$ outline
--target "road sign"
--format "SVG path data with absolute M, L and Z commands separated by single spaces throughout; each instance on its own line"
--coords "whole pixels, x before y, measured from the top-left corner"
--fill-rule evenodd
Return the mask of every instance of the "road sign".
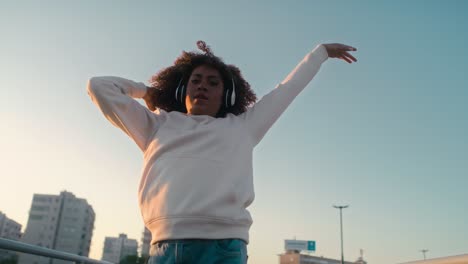
M 315 251 L 316 249 L 316 245 L 315 241 L 307 241 L 307 250 L 310 251 Z
M 285 240 L 285 250 L 294 250 L 303 251 L 301 250 L 308 251 L 316 251 L 316 243 L 315 241 L 295 240 Z

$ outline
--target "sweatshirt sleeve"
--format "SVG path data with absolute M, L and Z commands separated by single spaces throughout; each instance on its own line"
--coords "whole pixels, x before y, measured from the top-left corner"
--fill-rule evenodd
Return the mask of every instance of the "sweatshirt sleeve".
M 150 138 L 158 128 L 159 124 L 158 119 L 158 115 L 152 112 L 132 98 L 142 98 L 146 93 L 147 88 L 143 83 L 139 83 L 119 77 L 92 77 L 88 82 L 87 89 L 88 93 L 92 100 L 98 107 L 107 119 L 115 126 L 123 130 L 129 137 L 133 139 L 141 150 L 145 151 Z
M 289 75 L 273 90 L 263 97 L 240 117 L 245 119 L 249 132 L 252 136 L 254 141 L 254 145 L 257 145 L 261 140 L 269 129 L 286 109 L 294 99 L 314 77 L 320 68 L 321 64 L 327 60 L 328 56 L 326 49 L 323 45 L 317 45 L 312 52 L 308 53 Z

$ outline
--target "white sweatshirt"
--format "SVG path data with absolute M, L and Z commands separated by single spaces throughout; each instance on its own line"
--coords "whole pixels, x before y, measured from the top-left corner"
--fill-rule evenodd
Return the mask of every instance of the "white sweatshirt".
M 117 77 L 92 77 L 88 83 L 88 92 L 93 101 L 111 123 L 121 129 L 134 140 L 143 153 L 144 162 L 139 189 L 139 204 L 145 225 L 152 232 L 152 244 L 158 241 L 173 239 L 215 239 L 238 238 L 248 242 L 252 219 L 247 209 L 254 199 L 252 153 L 254 148 L 292 101 L 312 79 L 328 56 L 326 49 L 323 45 L 319 45 L 305 57 L 283 82 L 244 113 L 237 116 L 229 114 L 224 118 L 216 118 L 205 115 L 188 115 L 176 111 L 168 112 L 158 109 L 152 112 L 132 98 L 141 98 L 145 95 L 147 88 L 145 84 Z

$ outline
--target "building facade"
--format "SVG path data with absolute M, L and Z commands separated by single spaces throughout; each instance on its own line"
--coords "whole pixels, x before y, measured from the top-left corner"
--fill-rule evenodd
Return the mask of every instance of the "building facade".
M 13 240 L 18 240 L 20 239 L 22 235 L 21 230 L 22 225 L 17 222 L 13 220 L 8 218 L 5 214 L 0 211 L 0 237 L 3 238 Z M 9 259 L 12 258 L 16 256 L 16 252 L 11 252 L 4 250 L 0 250 L 0 261 L 5 259 Z
M 126 234 L 119 234 L 119 237 L 105 237 L 103 252 L 102 256 L 102 260 L 108 261 L 114 263 L 118 263 L 125 257 L 133 255 L 137 255 L 138 244 L 137 240 L 133 239 L 129 239 Z
M 142 234 L 140 252 L 140 256 L 145 258 L 149 256 L 150 243 L 151 243 L 152 236 L 149 230 L 145 227 L 143 232 Z
M 447 256 L 445 257 L 435 258 L 424 260 L 415 261 L 402 263 L 400 264 L 464 264 L 468 263 L 468 254 L 462 254 L 464 255 Z
M 339 260 L 309 255 L 305 254 L 301 254 L 300 252 L 293 250 L 292 250 L 279 255 L 279 263 L 282 264 L 341 264 L 341 260 Z M 361 263 L 365 264 L 366 262 L 361 258 L 357 260 L 359 261 L 353 262 L 346 261 L 343 263 L 348 264 L 361 264 Z
M 85 199 L 78 198 L 70 192 L 64 191 L 57 195 L 34 194 L 27 225 L 21 241 L 26 243 L 70 253 L 88 257 L 89 253 L 94 226 L 95 214 L 93 208 L 89 205 Z M 58 264 L 71 263 L 73 262 L 53 259 L 26 254 L 20 254 L 18 264 Z

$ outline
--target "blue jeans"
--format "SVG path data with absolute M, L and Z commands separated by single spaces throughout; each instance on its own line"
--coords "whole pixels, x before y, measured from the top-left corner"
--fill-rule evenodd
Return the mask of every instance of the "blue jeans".
M 231 264 L 247 264 L 247 249 L 246 244 L 243 240 L 237 239 L 182 239 L 178 240 L 170 240 L 158 242 L 150 247 L 150 257 L 147 264 Z

